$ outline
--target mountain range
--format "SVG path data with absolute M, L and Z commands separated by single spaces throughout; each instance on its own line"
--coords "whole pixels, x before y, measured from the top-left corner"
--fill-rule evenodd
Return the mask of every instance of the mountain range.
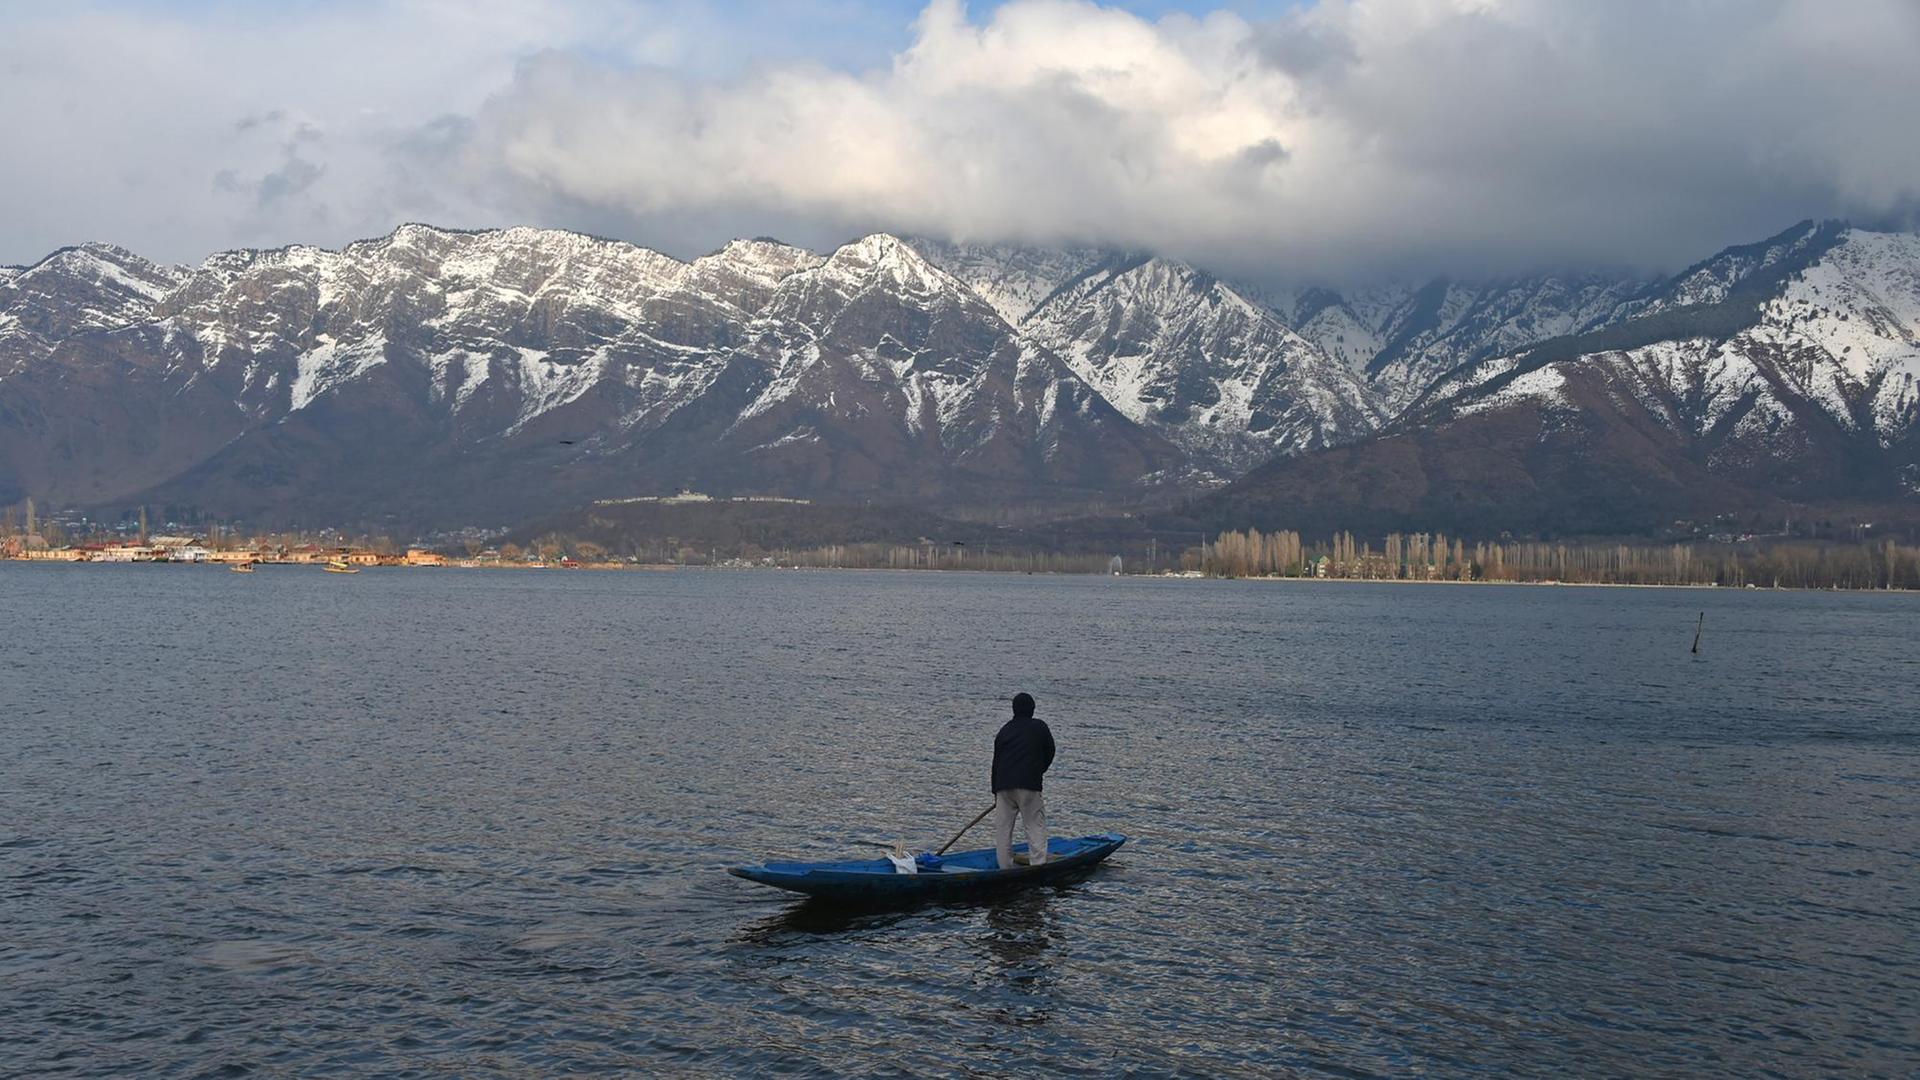
M 469 232 L 414 225 L 334 251 L 301 246 L 220 253 L 195 268 L 161 265 L 103 243 L 64 249 L 31 266 L 0 268 L 0 501 L 110 509 L 146 503 L 265 523 L 505 524 L 610 498 L 696 490 L 922 507 L 974 516 L 1059 515 L 1187 502 L 1183 515 L 1258 526 L 1624 531 L 1731 510 L 1787 514 L 1804 505 L 1910 508 L 1920 490 L 1920 237 L 1811 221 L 1664 278 L 1547 275 L 1482 282 L 1431 280 L 1353 289 L 1252 287 L 1149 253 L 960 244 L 875 233 L 823 255 L 769 240 L 741 240 L 689 262 L 617 240 L 532 228 Z
M 1641 533 L 1717 517 L 1773 524 L 1813 518 L 1913 524 L 1920 520 L 1920 236 L 1807 222 L 1760 243 L 1729 249 L 1670 278 L 1629 291 L 1602 314 L 1574 322 L 1569 331 L 1519 347 L 1467 350 L 1390 422 L 1366 440 L 1259 467 L 1213 498 L 1205 513 L 1219 520 L 1296 523 L 1296 527 L 1377 530 L 1436 528 L 1476 532 Z

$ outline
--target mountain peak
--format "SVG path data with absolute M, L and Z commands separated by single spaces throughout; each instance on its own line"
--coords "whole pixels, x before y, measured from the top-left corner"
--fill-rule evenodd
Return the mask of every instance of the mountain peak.
M 384 239 L 393 244 L 404 244 L 415 243 L 425 239 L 436 239 L 452 235 L 452 231 L 423 223 L 408 222 L 398 226 Z
M 839 248 L 829 258 L 824 267 L 839 274 L 867 279 L 883 279 L 916 292 L 925 293 L 949 288 L 965 290 L 962 284 L 935 266 L 904 240 L 892 234 L 881 232 L 868 235 Z
M 946 273 L 961 281 L 995 308 L 1007 323 L 1018 326 L 1058 288 L 1112 257 L 1110 252 L 1091 248 L 1054 249 L 1002 244 L 964 244 L 911 236 L 904 241 Z
M 794 273 L 818 266 L 822 261 L 821 257 L 807 250 L 770 239 L 734 239 L 718 251 L 696 258 L 681 283 L 682 289 L 703 290 L 746 312 L 754 312 L 764 305 L 778 285 Z
M 695 259 L 691 265 L 699 267 L 729 266 L 739 271 L 767 277 L 772 282 L 796 270 L 819 264 L 823 259 L 811 251 L 770 238 L 734 239 L 718 250 Z
M 656 274 L 660 266 L 686 267 L 684 261 L 632 242 L 570 230 L 527 226 L 513 226 L 501 229 L 458 229 L 422 223 L 404 223 L 383 237 L 353 242 L 340 249 L 337 254 L 365 255 L 375 253 L 420 252 L 431 259 L 451 255 L 491 256 L 518 253 L 546 259 L 567 259 L 597 253 L 619 259 L 636 259 L 653 266 Z M 281 249 L 281 253 L 321 253 L 323 249 L 296 247 Z
M 772 237 L 739 238 L 728 241 L 715 255 L 730 255 L 738 257 L 750 254 L 794 252 L 812 255 L 807 250 Z
M 179 287 L 191 274 L 186 268 L 159 265 L 116 245 L 94 242 L 58 249 L 31 266 L 14 268 L 0 278 L 0 331 L 23 331 L 42 346 L 87 331 L 120 327 L 149 318 L 155 303 Z
M 336 251 L 306 246 L 215 254 L 195 270 L 157 266 L 109 243 L 64 248 L 31 267 L 0 268 L 0 415 L 50 417 L 0 456 L 0 492 L 33 490 L 50 499 L 185 498 L 232 511 L 271 511 L 324 494 L 328 514 L 382 513 L 430 492 L 423 514 L 503 517 L 569 500 L 680 485 L 771 493 L 1055 498 L 1051 483 L 1121 494 L 1165 466 L 1222 478 L 1281 454 L 1306 462 L 1321 448 L 1454 424 L 1462 435 L 1435 450 L 1484 463 L 1475 439 L 1499 437 L 1522 460 L 1540 425 L 1574 407 L 1615 417 L 1632 432 L 1671 431 L 1673 461 L 1764 482 L 1772 463 L 1803 470 L 1802 492 L 1847 479 L 1820 463 L 1906 454 L 1920 409 L 1920 237 L 1808 221 L 1760 243 L 1729 249 L 1654 288 L 1628 278 L 1544 275 L 1496 281 L 1407 281 L 1339 293 L 1300 289 L 1273 298 L 1175 258 L 1103 250 L 966 245 L 874 232 L 822 255 L 767 238 L 739 239 L 689 262 L 620 240 L 555 229 L 454 230 L 416 222 Z M 132 421 L 78 449 L 64 434 L 102 415 Z M 1566 443 L 1554 451 L 1580 462 L 1612 448 Z M 258 477 L 290 478 L 266 491 Z
M 127 286 L 148 293 L 156 280 L 169 286 L 187 274 L 186 268 L 158 264 L 118 245 L 95 240 L 55 250 L 32 265 L 12 268 L 18 277 L 39 273 L 94 275 L 131 275 L 136 279 Z

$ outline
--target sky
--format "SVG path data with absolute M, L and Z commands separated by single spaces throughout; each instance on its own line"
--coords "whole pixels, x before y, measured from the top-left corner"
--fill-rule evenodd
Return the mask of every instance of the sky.
M 413 221 L 470 228 L 523 224 L 578 229 L 692 257 L 738 236 L 771 235 L 820 250 L 878 229 L 970 241 L 1100 245 L 1170 254 L 1225 272 L 1315 282 L 1447 272 L 1460 277 L 1568 269 L 1668 270 L 1813 216 L 1908 228 L 1920 219 L 1920 5 L 1908 0 L 1331 0 L 1216 2 L 772 0 L 581 2 L 554 0 L 291 0 L 287 3 L 0 0 L 0 263 L 28 263 L 63 245 L 101 239 L 163 261 L 195 262 L 220 249 L 303 243 L 335 246 Z

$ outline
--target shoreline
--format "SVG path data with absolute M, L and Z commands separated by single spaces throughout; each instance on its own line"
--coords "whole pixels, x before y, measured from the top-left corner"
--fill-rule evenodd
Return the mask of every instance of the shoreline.
M 1675 583 L 1485 580 L 1262 576 L 1230 577 L 1169 572 L 1111 574 L 1092 572 L 971 568 L 804 566 L 584 563 L 568 566 L 549 563 L 486 563 L 450 560 L 442 564 L 394 564 L 361 566 L 366 571 L 420 570 L 690 572 L 850 572 L 916 574 L 989 574 L 1013 577 L 1117 577 L 1132 580 L 1318 585 L 1468 586 L 1505 586 L 1565 588 L 1799 592 L 1831 592 L 1920 595 L 1920 590 L 1841 586 L 1725 585 L 1707 582 Z M 157 565 L 227 570 L 232 563 L 213 561 L 138 560 L 107 561 L 1 558 L 0 565 L 88 567 Z M 262 562 L 257 567 L 325 570 L 325 563 Z

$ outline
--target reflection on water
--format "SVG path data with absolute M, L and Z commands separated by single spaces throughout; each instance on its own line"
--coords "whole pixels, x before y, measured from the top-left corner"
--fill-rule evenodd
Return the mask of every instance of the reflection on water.
M 988 931 L 984 938 L 987 973 L 1019 999 L 998 1011 L 999 1019 L 1016 1025 L 1043 1024 L 1050 1018 L 1051 990 L 1055 977 L 1049 953 L 1057 926 L 1052 910 L 1055 889 L 1042 888 L 1011 896 L 987 907 L 985 919 Z
M 811 939 L 856 935 L 866 931 L 882 929 L 921 916 L 929 908 L 925 906 L 890 909 L 854 908 L 809 900 L 797 900 L 777 913 L 750 921 L 734 940 L 744 944 L 774 947 L 810 943 Z
M 1920 672 L 1920 612 L 1908 596 L 1184 582 L 951 575 L 366 573 L 346 579 L 276 567 L 245 577 L 184 567 L 0 568 L 0 1075 L 99 1074 L 1026 1074 L 1463 1073 L 1913 1075 L 1920 1064 L 1920 743 L 1910 698 Z M 1034 691 L 1061 744 L 1047 800 L 1059 836 L 1118 830 L 1135 839 L 1090 878 L 975 903 L 863 914 L 822 909 L 720 872 L 743 861 L 842 858 L 895 838 L 935 847 L 979 809 L 993 733 L 1012 689 Z M 1703 606 L 1712 649 L 1687 651 Z

